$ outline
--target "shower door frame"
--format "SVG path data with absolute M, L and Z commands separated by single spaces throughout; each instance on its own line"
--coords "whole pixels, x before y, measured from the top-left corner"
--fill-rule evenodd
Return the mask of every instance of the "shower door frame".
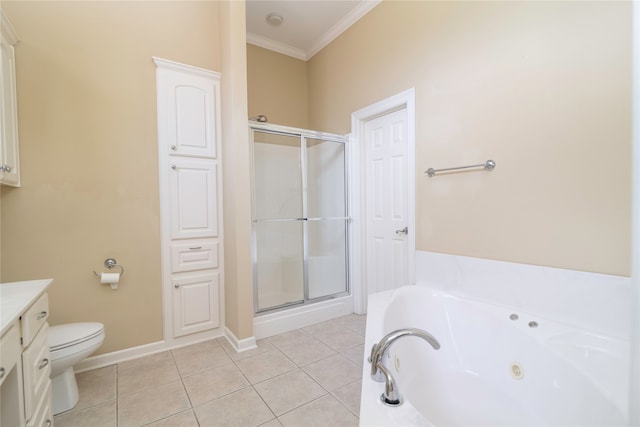
M 249 121 L 249 138 L 251 146 L 250 157 L 251 176 L 252 242 L 251 248 L 252 256 L 252 274 L 254 315 L 259 316 L 295 307 L 299 307 L 320 302 L 351 295 L 350 252 L 350 232 L 351 218 L 349 214 L 349 151 L 348 136 L 272 124 L 266 124 Z M 303 297 L 302 301 L 291 302 L 265 308 L 259 309 L 258 293 L 257 256 L 257 235 L 256 226 L 261 220 L 256 219 L 254 134 L 255 131 L 300 138 L 300 165 L 302 192 L 303 217 L 294 219 L 303 221 L 302 243 L 303 247 Z M 343 171 L 344 177 L 344 195 L 345 217 L 339 217 L 315 218 L 311 221 L 341 219 L 345 220 L 345 277 L 346 287 L 345 291 L 309 299 L 309 274 L 308 223 L 310 219 L 306 217 L 307 213 L 307 139 L 311 139 L 342 143 L 344 147 Z M 269 221 L 283 221 L 281 220 L 265 220 Z

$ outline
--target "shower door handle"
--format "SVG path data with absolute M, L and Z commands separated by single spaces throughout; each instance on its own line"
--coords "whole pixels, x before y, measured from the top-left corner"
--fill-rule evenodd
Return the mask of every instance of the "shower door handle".
M 395 230 L 395 234 L 398 235 L 403 234 L 407 235 L 408 233 L 408 228 L 406 225 L 404 228 L 399 230 Z

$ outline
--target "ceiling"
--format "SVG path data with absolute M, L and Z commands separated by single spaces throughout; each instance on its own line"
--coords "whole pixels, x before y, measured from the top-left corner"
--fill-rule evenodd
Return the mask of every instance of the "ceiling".
M 246 0 L 246 11 L 247 42 L 268 49 L 306 61 L 337 37 L 344 31 L 378 4 L 382 0 Z M 281 25 L 275 26 L 269 24 L 266 19 L 269 14 L 276 14 L 283 18 Z

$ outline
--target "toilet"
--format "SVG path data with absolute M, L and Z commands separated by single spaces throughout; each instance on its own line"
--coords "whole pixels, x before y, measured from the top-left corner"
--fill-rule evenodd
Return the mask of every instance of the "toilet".
M 73 367 L 78 363 L 96 351 L 104 341 L 104 324 L 95 322 L 84 322 L 58 325 L 49 327 L 48 340 L 50 352 L 53 411 L 54 415 L 71 409 L 78 403 L 79 395 Z

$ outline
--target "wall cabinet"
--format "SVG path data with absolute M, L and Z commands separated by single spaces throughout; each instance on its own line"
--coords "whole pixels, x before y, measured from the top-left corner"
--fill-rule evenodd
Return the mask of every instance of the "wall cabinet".
M 214 330 L 223 326 L 223 296 L 222 241 L 221 158 L 219 150 L 220 130 L 219 92 L 221 75 L 214 72 L 161 59 L 154 58 L 157 68 L 156 75 L 157 85 L 161 220 L 165 341 L 192 334 Z
M 0 59 L 1 64 L 0 73 L 0 177 L 0 183 L 12 186 L 20 186 L 19 147 L 16 86 L 15 55 L 14 46 L 18 41 L 12 26 L 2 11 L 0 10 L 1 23 Z

